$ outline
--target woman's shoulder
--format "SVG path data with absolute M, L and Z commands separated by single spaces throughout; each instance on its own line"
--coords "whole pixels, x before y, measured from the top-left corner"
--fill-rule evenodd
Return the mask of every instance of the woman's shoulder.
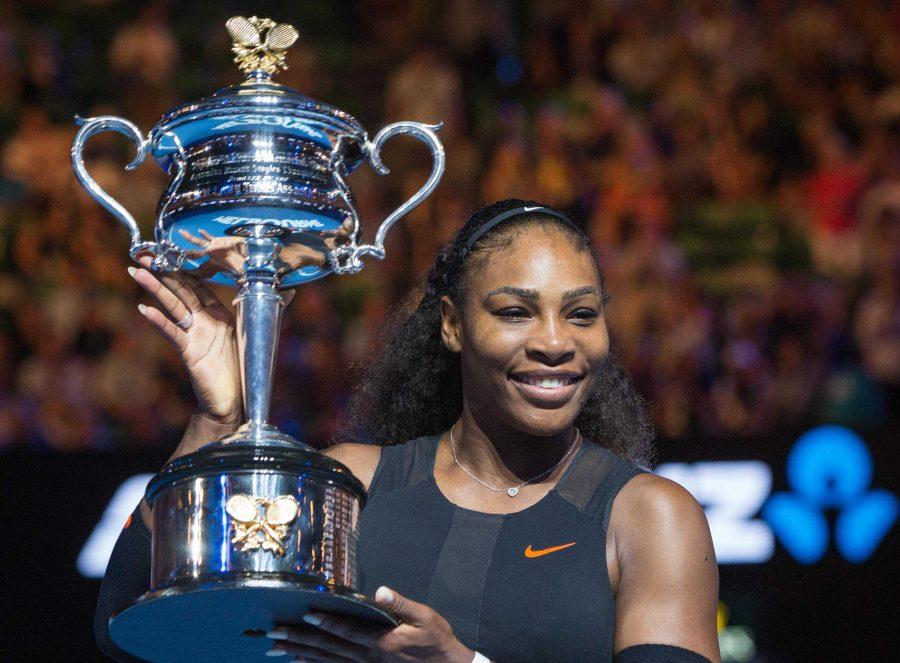
M 653 556 L 658 551 L 669 549 L 678 541 L 682 542 L 688 547 L 710 539 L 709 528 L 703 508 L 687 490 L 675 482 L 648 472 L 637 474 L 625 483 L 617 495 L 613 504 L 609 525 L 613 536 L 631 550 L 640 550 Z
M 703 514 L 703 510 L 693 496 L 679 484 L 673 481 L 649 472 L 640 472 L 625 484 L 617 497 L 617 505 L 623 514 L 634 512 L 654 517 L 663 520 L 681 516 Z
M 368 491 L 381 457 L 382 447 L 377 445 L 353 443 L 339 443 L 322 450 L 323 454 L 345 465 L 358 480 L 363 484 L 364 488 Z

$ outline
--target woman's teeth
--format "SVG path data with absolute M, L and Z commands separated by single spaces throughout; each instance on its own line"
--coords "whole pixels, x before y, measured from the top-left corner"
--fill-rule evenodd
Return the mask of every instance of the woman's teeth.
M 524 383 L 548 389 L 554 389 L 562 386 L 566 386 L 575 382 L 575 378 L 556 378 L 534 377 L 525 377 L 519 379 Z

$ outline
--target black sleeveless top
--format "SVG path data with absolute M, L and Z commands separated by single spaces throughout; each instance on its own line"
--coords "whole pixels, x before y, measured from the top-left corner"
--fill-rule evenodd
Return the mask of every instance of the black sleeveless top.
M 428 436 L 383 449 L 360 520 L 358 559 L 361 591 L 371 597 L 381 584 L 391 587 L 413 600 L 425 603 L 449 621 L 458 640 L 496 661 L 611 661 L 616 610 L 606 563 L 606 532 L 614 497 L 625 483 L 641 471 L 611 451 L 585 441 L 554 488 L 536 504 L 517 513 L 489 514 L 457 507 L 443 496 L 436 484 L 433 471 L 439 436 Z

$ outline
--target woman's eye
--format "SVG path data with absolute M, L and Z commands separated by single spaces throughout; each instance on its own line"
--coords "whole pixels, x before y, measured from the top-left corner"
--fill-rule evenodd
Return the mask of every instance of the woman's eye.
M 594 319 L 598 317 L 599 313 L 595 310 L 587 308 L 581 308 L 574 311 L 570 314 L 574 319 L 589 321 Z
M 527 316 L 527 312 L 523 309 L 518 307 L 514 307 L 500 310 L 496 313 L 499 317 L 508 318 L 523 318 Z

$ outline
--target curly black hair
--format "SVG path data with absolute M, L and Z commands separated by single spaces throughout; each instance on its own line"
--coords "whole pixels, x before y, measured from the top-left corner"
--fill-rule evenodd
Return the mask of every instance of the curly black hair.
M 440 300 L 446 294 L 464 311 L 468 285 L 493 252 L 510 246 L 519 230 L 530 227 L 553 228 L 566 234 L 576 247 L 591 254 L 599 273 L 604 304 L 608 298 L 599 258 L 587 235 L 571 222 L 539 212 L 516 215 L 490 229 L 466 251 L 467 242 L 484 224 L 504 212 L 522 207 L 548 207 L 534 201 L 508 199 L 483 207 L 475 212 L 437 256 L 423 283 L 416 287 L 392 313 L 382 331 L 379 351 L 358 368 L 351 392 L 345 423 L 337 440 L 390 445 L 445 431 L 460 417 L 463 405 L 462 379 L 459 355 L 448 350 L 442 342 Z M 609 352 L 596 383 L 575 423 L 586 439 L 610 449 L 640 467 L 651 468 L 655 459 L 654 432 L 642 400 L 613 354 Z

